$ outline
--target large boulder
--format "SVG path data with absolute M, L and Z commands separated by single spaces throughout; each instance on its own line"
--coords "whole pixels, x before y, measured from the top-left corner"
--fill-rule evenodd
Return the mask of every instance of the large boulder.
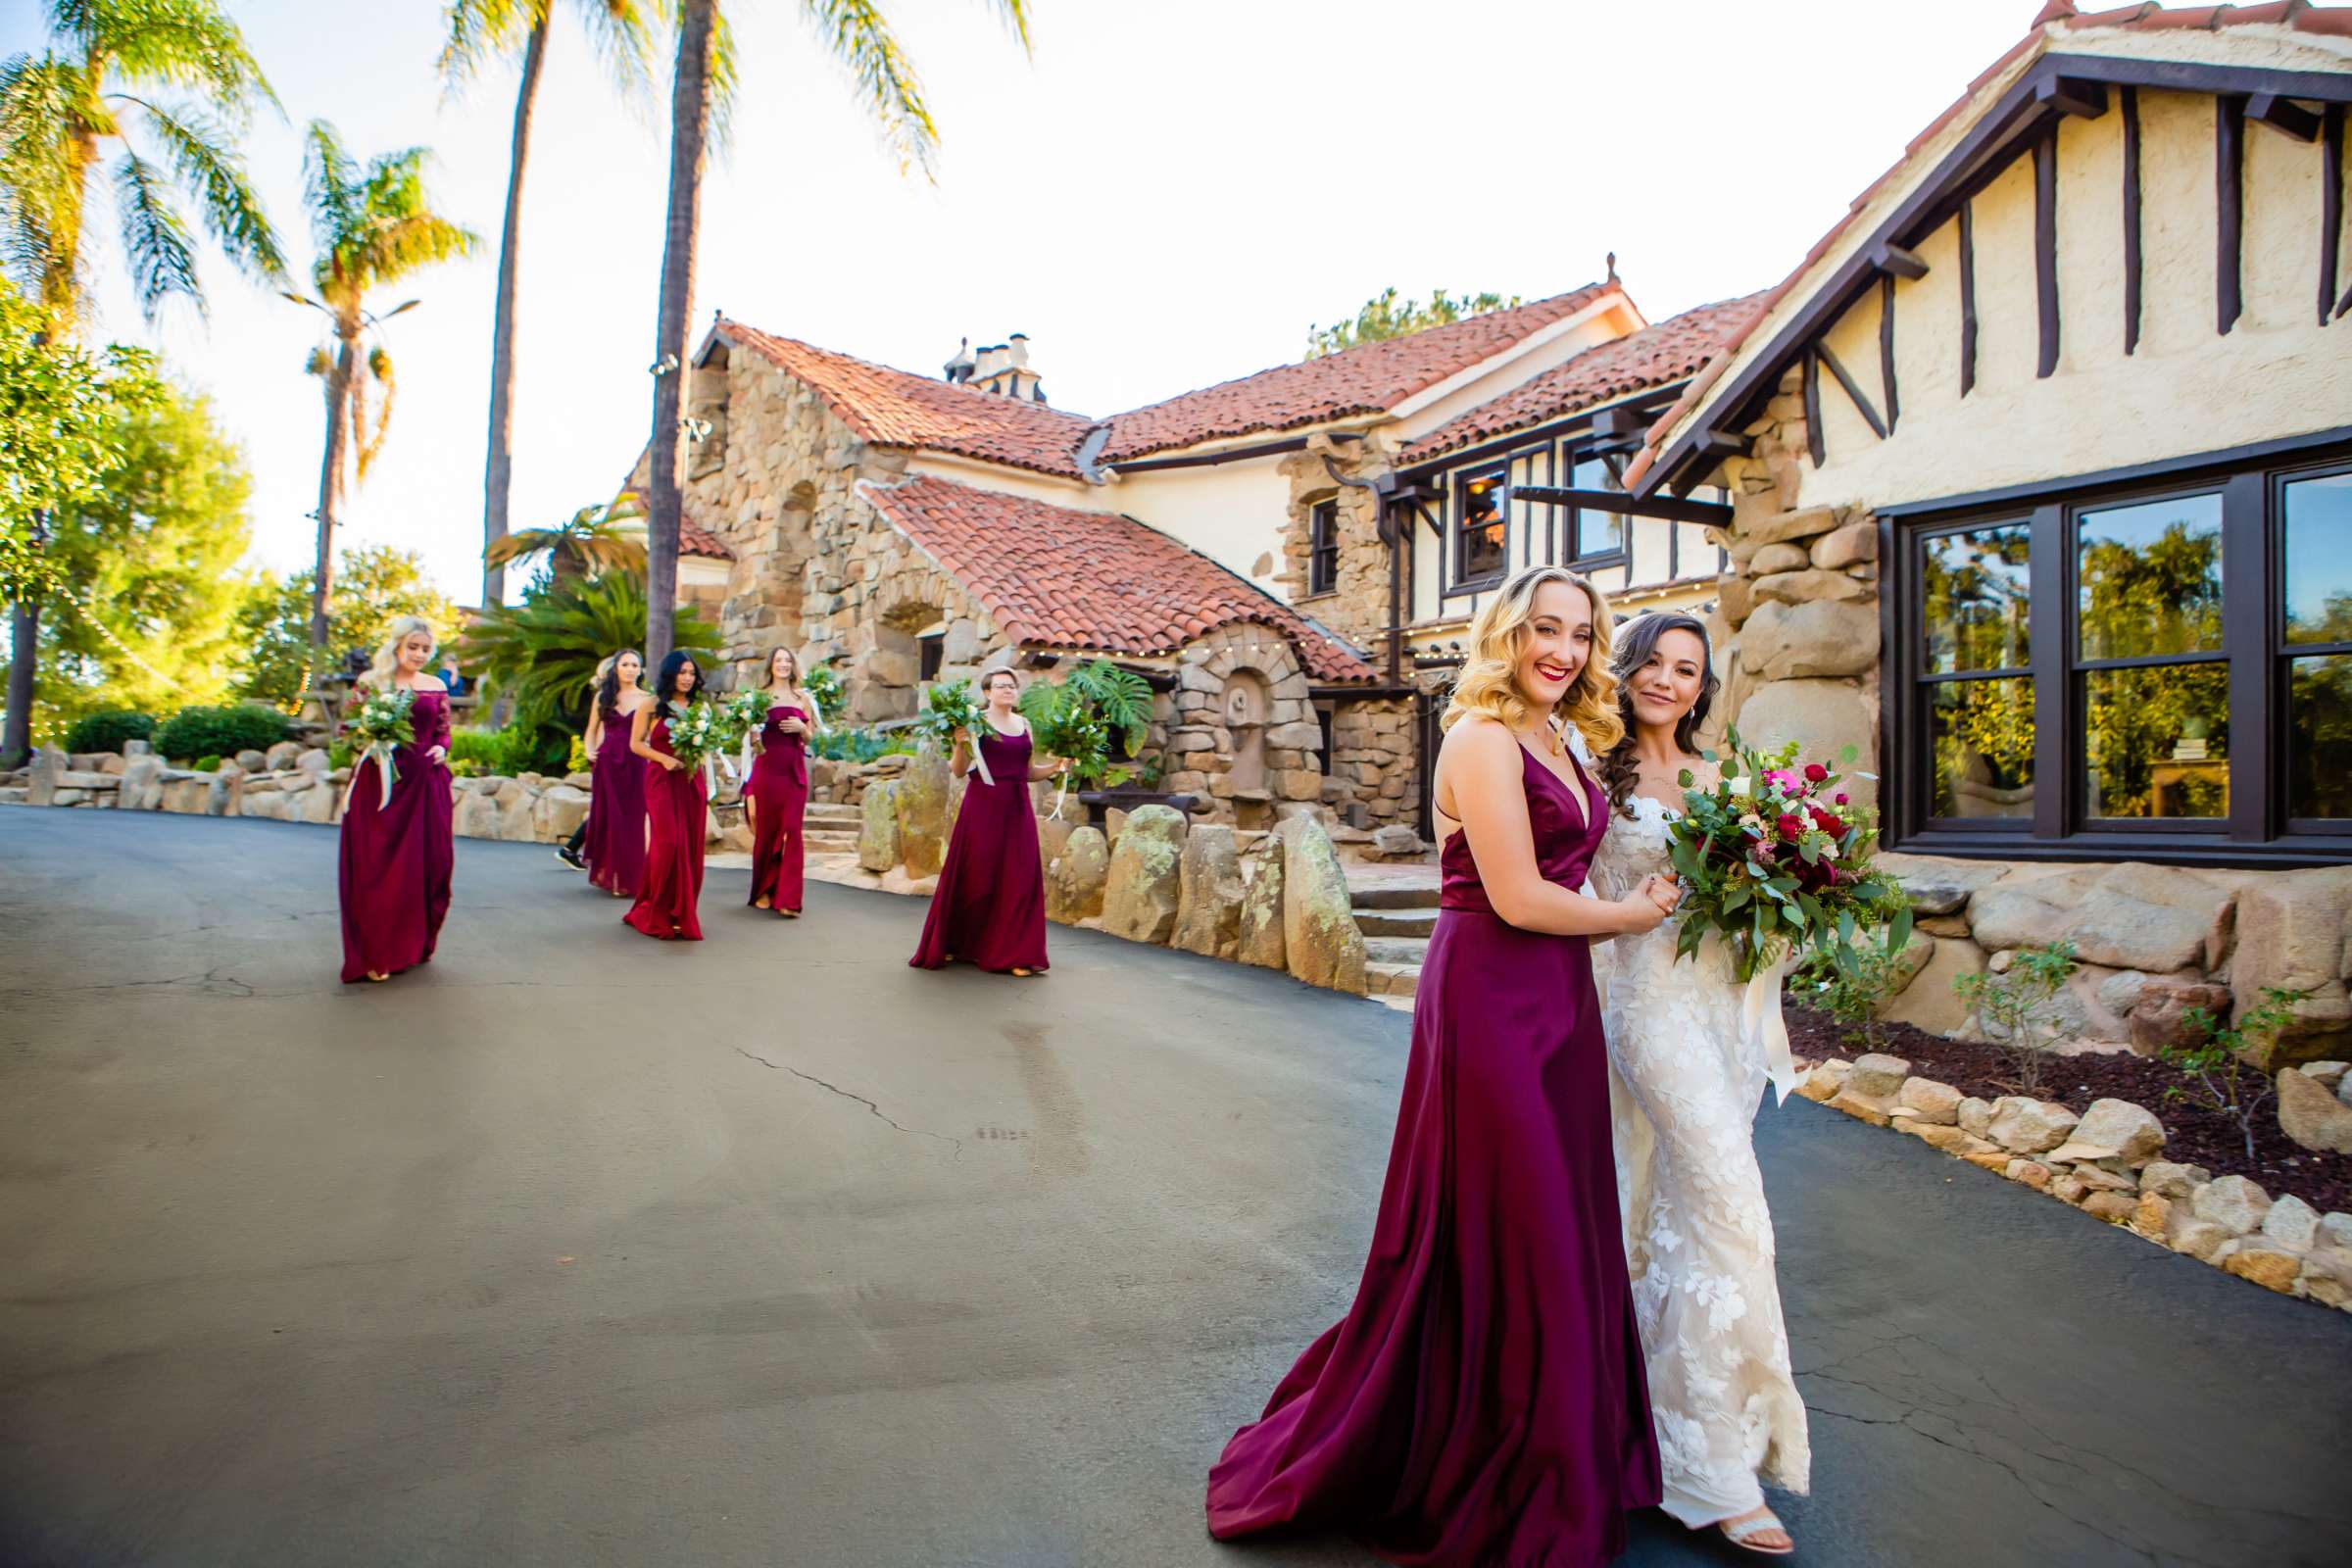
M 454 831 L 457 836 L 481 839 L 495 839 L 501 836 L 501 816 L 495 792 L 466 790 L 459 793 L 455 801 Z
M 1986 966 L 1985 953 L 1967 937 L 1936 937 L 1934 949 L 1910 983 L 1880 1010 L 1883 1018 L 1911 1024 L 1933 1034 L 1957 1035 L 1970 1023 L 1971 1014 L 1952 988 L 1960 976 L 1982 973 Z
M 128 759 L 121 775 L 119 790 L 118 807 L 124 809 L 152 810 L 161 808 L 163 797 L 163 776 L 167 770 L 164 760 L 150 754 Z
M 2237 939 L 2231 962 L 2231 981 L 2239 1013 L 2262 1004 L 2264 989 L 2309 990 L 2313 995 L 2295 1007 L 2296 1020 L 2281 1032 L 2275 1054 L 2278 1063 L 2337 1055 L 2352 1038 L 2352 1001 L 2345 982 L 2352 973 L 2352 951 L 2348 951 L 2347 932 L 2352 929 L 2352 867 L 2326 867 L 2277 873 L 2247 881 L 2237 904 Z
M 540 796 L 534 809 L 534 835 L 539 841 L 560 843 L 566 840 L 584 821 L 591 803 L 590 793 L 570 785 L 559 783 L 548 788 Z
M 43 747 L 35 750 L 31 755 L 28 765 L 26 804 L 40 806 L 54 805 L 56 794 L 66 773 L 70 771 L 70 758 L 60 750 Z
M 1053 796 L 1048 797 L 1037 815 L 1041 865 L 1049 869 L 1059 857 L 1071 834 L 1079 827 L 1087 824 L 1087 809 L 1074 793 L 1063 795 L 1057 809 Z M 960 801 L 963 791 L 958 789 L 952 792 L 952 805 Z
M 496 796 L 500 813 L 499 837 L 510 842 L 534 842 L 534 811 L 539 792 L 519 777 L 503 780 Z
M 1306 983 L 1362 995 L 1366 992 L 1366 949 L 1352 911 L 1352 901 L 1336 849 L 1318 818 L 1302 814 L 1283 821 L 1276 832 L 1283 845 L 1283 933 L 1288 971 Z
M 1245 885 L 1239 920 L 1237 956 L 1243 963 L 1278 969 L 1287 968 L 1284 929 L 1284 845 L 1276 833 L 1263 834 L 1242 860 Z
M 171 770 L 161 784 L 160 809 L 168 813 L 184 814 L 207 814 L 213 783 L 212 775 L 185 770 Z
M 1937 857 L 1888 852 L 1877 856 L 1877 865 L 1894 875 L 1912 901 L 1915 915 L 1930 916 L 1955 913 L 1965 906 L 1974 891 L 2001 878 L 2008 868 L 2000 862 L 1960 860 Z
M 2203 1038 L 2202 1031 L 2191 1023 L 2189 1013 L 2196 1008 L 2215 1018 L 2228 1017 L 2232 998 L 2227 985 L 2175 976 L 2146 976 L 2134 990 L 2127 1020 L 2132 1045 L 2142 1054 L 2155 1054 L 2164 1049 L 2193 1046 Z
M 2134 1102 L 2109 1098 L 2095 1100 L 2068 1136 L 2071 1144 L 2103 1150 L 2105 1153 L 2081 1155 L 2084 1158 L 2116 1157 L 2135 1168 L 2154 1158 L 2168 1137 L 2164 1125 L 2154 1114 Z
M 896 795 L 900 855 L 909 876 L 918 878 L 936 875 L 944 863 L 949 831 L 950 773 L 947 757 L 928 747 L 916 755 L 900 777 Z
M 1071 830 L 1061 852 L 1048 871 L 1046 881 L 1047 914 L 1053 920 L 1069 925 L 1100 916 L 1103 912 L 1109 855 L 1108 846 L 1101 830 L 1090 825 Z
M 309 787 L 292 793 L 295 804 L 291 819 L 318 825 L 331 825 L 340 818 L 343 793 L 340 789 L 320 777 Z M 297 778 L 311 775 L 297 772 Z
M 234 763 L 224 763 L 212 775 L 206 803 L 206 814 L 216 816 L 238 815 L 241 803 L 241 785 L 245 771 Z
M 1820 599 L 1796 603 L 1762 598 L 1740 632 L 1743 667 L 1765 682 L 1801 678 L 1860 676 L 1876 667 L 1880 647 L 1880 616 L 1874 604 Z M 1822 573 L 1842 582 L 1852 582 L 1841 574 Z
M 2246 1177 L 2232 1175 L 2223 1177 L 2196 1190 L 2190 1204 L 2195 1217 L 2220 1226 L 2231 1236 L 2242 1236 L 2259 1230 L 2272 1205 L 2272 1200 L 2260 1186 Z
M 1169 945 L 1210 957 L 1232 959 L 1238 954 L 1245 884 L 1232 827 L 1222 824 L 1203 824 L 1190 828 L 1185 837 L 1180 865 L 1180 891 L 1178 914 Z
M 902 783 L 896 778 L 874 780 L 868 784 L 861 806 L 861 821 L 858 852 L 859 865 L 864 869 L 879 874 L 899 864 L 902 858 L 900 821 L 896 803 Z
M 2013 1152 L 2029 1155 L 2054 1150 L 2067 1141 L 2079 1118 L 2066 1106 L 2022 1096 L 2007 1096 L 1995 1101 L 1986 1137 Z
M 1869 760 L 1875 756 L 1877 722 L 1874 708 L 1861 691 L 1845 682 L 1818 679 L 1777 679 L 1758 687 L 1740 708 L 1735 718 L 1742 741 L 1766 753 L 1794 740 L 1808 759 L 1838 760 L 1846 746 L 1853 746 L 1860 760 L 1854 766 L 1863 771 L 1877 771 Z M 1862 805 L 1876 805 L 1876 782 L 1849 771 L 1841 789 Z M 1871 621 L 1875 649 L 1876 616 Z
M 1181 892 L 1181 867 L 1186 826 L 1184 815 L 1164 805 L 1146 805 L 1131 812 L 1112 846 L 1102 906 L 1102 929 L 1131 941 L 1165 944 L 1176 927 Z
M 2338 1153 L 2352 1153 L 2352 1108 L 2318 1080 L 2291 1069 L 2277 1074 L 2277 1115 L 2280 1129 L 2302 1148 Z
M 2033 877 L 2013 876 L 1979 890 L 1970 900 L 1969 920 L 1977 942 L 1993 951 L 2071 940 L 2084 963 L 2160 974 L 2196 967 L 2217 968 L 2229 944 L 2236 898 L 2235 889 L 2182 869 L 2130 862 L 2108 867 L 2080 867 Z
M 298 741 L 279 741 L 266 750 L 264 766 L 269 770 L 277 771 L 294 767 L 304 749 Z

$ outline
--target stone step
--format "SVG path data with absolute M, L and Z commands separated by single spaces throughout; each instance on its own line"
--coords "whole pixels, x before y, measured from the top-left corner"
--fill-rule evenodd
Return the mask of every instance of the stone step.
M 1424 961 L 1429 943 L 1426 938 L 1377 936 L 1365 938 L 1366 963 L 1408 965 L 1417 968 Z
M 858 833 L 824 830 L 805 830 L 804 836 L 807 853 L 814 854 L 837 853 L 855 853 L 858 840 Z
M 1431 934 L 1439 912 L 1434 906 L 1425 908 L 1385 908 L 1373 906 L 1357 906 L 1352 911 L 1359 929 L 1366 937 L 1381 936 L 1426 937 Z
M 1385 997 L 1411 997 L 1415 993 L 1420 964 L 1383 961 L 1367 962 L 1367 980 L 1369 992 Z
M 1441 891 L 1433 878 L 1426 886 L 1417 884 L 1357 887 L 1351 888 L 1351 903 L 1359 909 L 1408 909 L 1425 907 L 1435 910 Z

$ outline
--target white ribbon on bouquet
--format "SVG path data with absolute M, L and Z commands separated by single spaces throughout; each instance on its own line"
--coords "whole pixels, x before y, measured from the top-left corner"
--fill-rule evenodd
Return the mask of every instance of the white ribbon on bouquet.
M 985 759 L 983 737 L 970 730 L 966 730 L 971 746 L 973 764 L 983 783 L 992 786 L 995 782 Z M 983 720 L 983 726 L 993 728 Z
M 362 770 L 370 761 L 374 761 L 378 768 L 381 786 L 378 805 L 379 811 L 386 807 L 398 776 L 393 742 L 380 741 L 370 745 L 353 763 L 339 814 L 347 810 Z
M 1790 958 L 1785 955 L 1757 971 L 1746 986 L 1742 1000 L 1740 1044 L 1744 1059 L 1753 1059 L 1752 1054 L 1760 1051 L 1777 1097 L 1775 1104 L 1783 1104 L 1798 1081 L 1789 1040 L 1782 1008 L 1782 989 Z

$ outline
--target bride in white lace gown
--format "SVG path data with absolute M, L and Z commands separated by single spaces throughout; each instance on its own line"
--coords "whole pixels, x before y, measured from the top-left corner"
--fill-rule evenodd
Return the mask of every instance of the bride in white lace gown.
M 1647 933 L 1618 937 L 1595 949 L 1595 968 L 1604 978 L 1603 1024 L 1610 1057 L 1618 1176 L 1637 1316 L 1645 1351 L 1654 1422 L 1664 1469 L 1664 1510 L 1690 1529 L 1718 1525 L 1735 1544 L 1755 1552 L 1786 1555 L 1793 1544 L 1763 1498 L 1762 1482 L 1802 1495 L 1810 1477 L 1806 1412 L 1793 1385 L 1776 1275 L 1774 1234 L 1752 1144 L 1752 1123 L 1767 1077 L 1761 1052 L 1742 1049 L 1741 996 L 1728 953 L 1712 938 L 1688 960 L 1676 961 L 1674 922 Z M 1603 899 L 1654 872 L 1670 874 L 1667 832 L 1685 767 L 1709 784 L 1716 769 L 1695 754 L 1694 736 L 1716 685 L 1703 624 L 1687 615 L 1652 614 L 1629 622 L 1620 632 L 1616 664 L 1628 738 L 1600 764 L 1613 814 L 1591 875 Z

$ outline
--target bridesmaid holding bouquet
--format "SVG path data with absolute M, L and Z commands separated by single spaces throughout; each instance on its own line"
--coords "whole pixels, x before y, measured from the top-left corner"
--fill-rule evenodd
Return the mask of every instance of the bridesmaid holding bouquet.
M 636 898 L 623 922 L 644 934 L 662 940 L 702 941 L 697 906 L 703 882 L 708 801 L 702 769 L 688 765 L 670 751 L 668 721 L 690 705 L 705 700 L 700 664 L 685 650 L 673 650 L 661 664 L 651 700 L 636 710 L 631 720 L 630 749 L 642 761 L 647 828 L 644 871 Z
M 433 628 L 419 616 L 397 618 L 370 668 L 350 694 L 355 708 L 371 699 L 408 693 L 409 742 L 380 741 L 355 758 L 340 831 L 338 883 L 344 955 L 340 979 L 380 981 L 431 958 L 449 906 L 454 865 L 454 803 L 446 757 L 451 732 L 447 689 L 439 677 L 425 673 L 437 649 Z
M 1411 1049 L 1370 1251 L 1348 1313 L 1305 1350 L 1255 1420 L 1237 1432 L 1208 1475 L 1207 1524 L 1220 1541 L 1292 1526 L 1347 1529 L 1398 1564 L 1598 1568 L 1625 1549 L 1627 1512 L 1660 1501 L 1660 1469 L 1620 1232 L 1603 1037 L 1589 946 L 1593 938 L 1658 928 L 1677 895 L 1653 875 L 1613 903 L 1578 892 L 1608 824 L 1607 800 L 1565 742 L 1572 728 L 1596 752 L 1614 745 L 1620 728 L 1607 662 L 1610 612 L 1599 591 L 1560 567 L 1535 567 L 1510 580 L 1478 611 L 1436 768 L 1434 794 L 1441 820 L 1442 904 L 1417 992 Z
M 1020 682 L 1012 670 L 998 668 L 981 677 L 980 736 L 958 730 L 950 765 L 958 777 L 972 771 L 936 885 L 922 937 L 909 966 L 936 969 L 960 957 L 984 969 L 1026 977 L 1047 970 L 1044 880 L 1029 783 L 1054 776 L 1065 764 L 1036 757 L 1027 722 L 1016 710 Z
M 819 710 L 816 702 L 803 689 L 797 656 L 787 647 L 773 650 L 760 688 L 770 695 L 759 753 L 742 795 L 754 837 L 750 906 L 795 918 L 801 914 L 805 885 L 804 820 L 809 790 L 805 739 L 814 731 Z
M 646 763 L 632 751 L 634 714 L 654 701 L 641 684 L 645 662 L 638 652 L 629 648 L 610 657 L 600 670 L 584 743 L 592 758 L 591 802 L 584 827 L 581 854 L 592 884 L 616 898 L 635 898 L 644 873 L 647 841 Z

